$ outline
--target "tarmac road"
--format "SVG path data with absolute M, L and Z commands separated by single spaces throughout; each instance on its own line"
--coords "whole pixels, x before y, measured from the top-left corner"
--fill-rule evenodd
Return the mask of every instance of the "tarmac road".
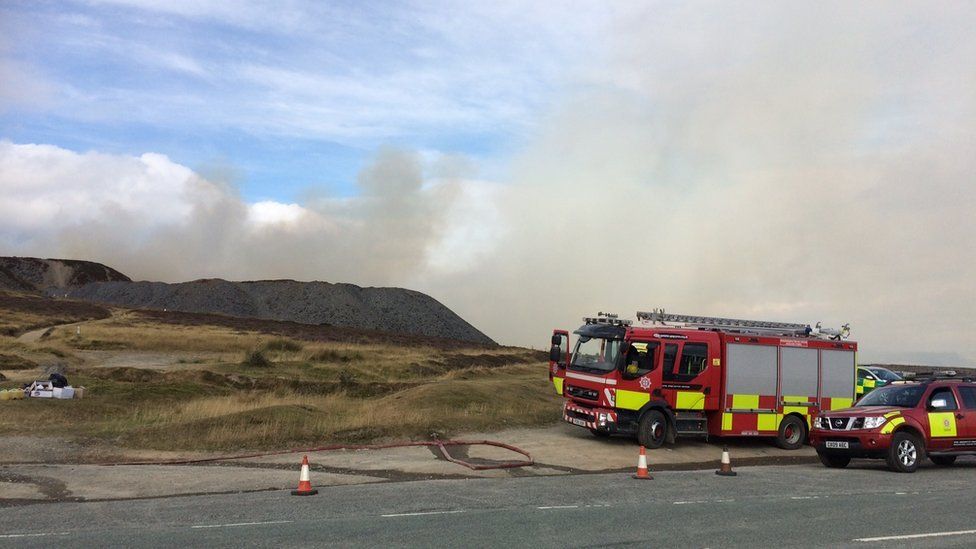
M 657 472 L 653 481 L 638 481 L 620 473 L 564 476 L 400 482 L 323 488 L 316 497 L 293 497 L 286 491 L 75 503 L 48 503 L 0 508 L 0 546 L 183 546 L 446 546 L 626 546 L 711 547 L 842 546 L 865 547 L 914 546 L 973 547 L 976 541 L 976 460 L 965 458 L 954 468 L 925 467 L 914 474 L 895 474 L 870 461 L 845 470 L 829 470 L 818 465 L 767 466 L 739 468 L 737 477 L 718 477 L 710 471 Z

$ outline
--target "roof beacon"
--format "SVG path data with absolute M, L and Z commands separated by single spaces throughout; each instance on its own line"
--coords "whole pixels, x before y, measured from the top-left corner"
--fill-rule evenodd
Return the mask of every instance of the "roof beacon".
M 584 317 L 583 321 L 587 324 L 599 324 L 619 326 L 630 326 L 633 322 L 630 320 L 621 320 L 617 314 L 611 313 L 598 312 L 597 317 Z

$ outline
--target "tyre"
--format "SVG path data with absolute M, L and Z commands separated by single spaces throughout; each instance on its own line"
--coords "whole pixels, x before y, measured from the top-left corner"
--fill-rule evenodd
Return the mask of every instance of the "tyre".
M 949 466 L 953 465 L 957 458 L 957 456 L 951 455 L 949 456 L 929 456 L 929 458 L 935 465 L 942 466 Z
M 796 450 L 803 446 L 806 439 L 806 426 L 804 421 L 795 415 L 789 415 L 784 418 L 779 427 L 779 431 L 775 443 L 778 447 L 788 450 Z
M 590 429 L 591 434 L 596 437 L 599 438 L 607 438 L 611 437 L 609 432 L 597 429 Z
M 668 423 L 663 413 L 657 410 L 648 410 L 641 418 L 638 428 L 638 439 L 639 443 L 647 448 L 657 448 L 661 447 L 667 438 L 668 430 Z
M 844 468 L 852 461 L 850 456 L 826 453 L 818 451 L 818 456 L 823 465 L 829 468 Z
M 925 451 L 923 445 L 917 436 L 907 432 L 898 432 L 892 437 L 892 441 L 886 458 L 889 468 L 895 472 L 910 473 L 914 472 L 918 468 L 919 462 L 925 458 Z

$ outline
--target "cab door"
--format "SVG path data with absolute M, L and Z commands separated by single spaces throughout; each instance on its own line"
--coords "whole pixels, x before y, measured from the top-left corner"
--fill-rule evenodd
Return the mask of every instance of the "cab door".
M 674 345 L 673 356 L 665 349 L 665 367 L 663 371 L 663 388 L 673 391 L 673 407 L 677 410 L 717 410 L 720 406 L 720 395 L 717 389 L 719 377 L 719 365 L 715 362 L 718 355 L 718 342 L 704 338 L 700 340 L 690 339 Z
M 941 386 L 933 388 L 925 401 L 928 423 L 929 449 L 939 451 L 952 450 L 959 433 L 959 419 L 965 418 L 959 409 L 957 399 L 951 386 Z
M 563 395 L 563 381 L 565 377 L 566 369 L 570 360 L 570 343 L 568 330 L 554 330 L 551 338 L 551 342 L 549 366 L 549 380 L 553 382 L 556 393 L 559 395 Z
M 976 386 L 957 386 L 956 389 L 961 402 L 961 406 L 958 414 L 963 417 L 957 417 L 957 424 L 959 431 L 958 437 L 954 442 L 954 446 L 961 450 L 976 450 Z
M 661 342 L 649 339 L 629 341 L 625 346 L 626 350 L 618 374 L 618 381 L 615 390 L 610 390 L 615 396 L 613 406 L 626 410 L 639 410 L 653 398 L 661 398 Z

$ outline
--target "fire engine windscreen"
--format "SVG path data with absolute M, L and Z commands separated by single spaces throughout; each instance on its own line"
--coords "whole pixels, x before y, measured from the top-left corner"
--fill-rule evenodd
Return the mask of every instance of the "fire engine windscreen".
M 604 373 L 614 371 L 623 342 L 622 340 L 612 339 L 595 338 L 580 336 L 577 341 L 570 367 L 571 369 Z
M 911 385 L 909 386 L 889 386 L 876 389 L 867 394 L 855 404 L 855 407 L 872 406 L 891 406 L 911 408 L 916 406 L 926 387 L 919 385 Z

